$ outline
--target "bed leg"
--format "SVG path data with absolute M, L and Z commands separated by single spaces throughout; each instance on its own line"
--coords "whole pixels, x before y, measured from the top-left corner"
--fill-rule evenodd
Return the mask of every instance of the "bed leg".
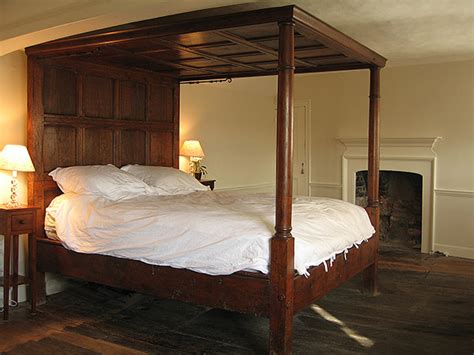
M 270 342 L 269 346 L 270 350 L 270 354 L 291 354 L 294 307 L 294 263 L 293 259 L 294 255 L 294 239 L 290 236 L 288 237 L 273 237 L 271 241 L 271 266 L 270 285 L 271 289 L 270 310 Z
M 380 231 L 379 225 L 380 219 L 379 192 L 379 176 L 380 154 L 380 68 L 373 66 L 370 70 L 370 85 L 369 108 L 368 152 L 368 183 L 367 187 L 368 197 L 368 204 L 367 211 L 372 224 L 376 230 L 375 234 L 372 238 L 376 239 L 374 249 L 370 252 L 375 256 L 373 263 L 366 268 L 363 274 L 364 288 L 370 295 L 377 295 L 377 278 L 378 256 L 378 247 Z
M 271 313 L 270 318 L 270 340 L 269 353 L 272 355 L 286 355 L 292 353 L 292 335 L 293 319 L 293 315 L 286 315 L 282 316 L 281 314 L 272 315 Z M 274 325 L 272 328 L 272 324 Z
M 377 285 L 377 272 L 378 266 L 377 262 L 375 262 L 372 264 L 364 270 L 363 275 L 363 286 L 365 293 L 366 293 L 371 296 L 375 296 L 379 294 L 378 292 Z
M 41 272 L 36 272 L 34 285 L 31 290 L 32 300 L 33 303 L 34 301 L 34 307 L 32 304 L 33 313 L 36 313 L 36 307 L 37 305 L 41 305 L 46 303 L 46 292 L 45 273 Z
M 380 211 L 380 207 L 376 207 L 370 208 L 370 206 L 367 210 L 370 219 L 372 223 L 376 230 L 375 235 L 371 238 L 375 238 L 373 249 L 369 252 L 374 255 L 374 262 L 365 269 L 363 273 L 363 288 L 364 292 L 372 296 L 375 296 L 379 294 L 377 286 L 378 259 L 379 239 L 379 231 Z

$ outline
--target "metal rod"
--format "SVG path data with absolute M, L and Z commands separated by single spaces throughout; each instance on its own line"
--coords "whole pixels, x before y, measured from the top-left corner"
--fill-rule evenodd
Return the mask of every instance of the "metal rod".
M 224 78 L 226 79 L 221 79 L 203 80 L 185 81 L 180 82 L 180 84 L 192 84 L 190 85 L 205 83 L 223 83 L 225 82 L 230 83 L 232 82 L 232 78 Z

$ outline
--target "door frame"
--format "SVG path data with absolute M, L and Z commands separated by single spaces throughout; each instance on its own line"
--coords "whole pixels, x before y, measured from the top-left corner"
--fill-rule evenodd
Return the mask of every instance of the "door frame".
M 306 167 L 307 171 L 306 178 L 307 176 L 306 183 L 306 188 L 307 196 L 311 196 L 312 192 L 310 187 L 311 185 L 311 175 L 312 171 L 311 156 L 311 99 L 295 99 L 294 102 L 294 108 L 299 107 L 303 107 L 305 113 L 304 117 L 306 130 L 305 134 L 306 146 L 306 160 L 307 165 Z

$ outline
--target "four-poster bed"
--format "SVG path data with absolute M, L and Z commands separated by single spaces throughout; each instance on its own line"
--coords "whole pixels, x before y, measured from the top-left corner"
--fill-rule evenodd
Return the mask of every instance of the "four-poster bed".
M 38 238 L 34 265 L 40 273 L 53 272 L 76 278 L 154 295 L 264 316 L 270 319 L 270 352 L 277 354 L 290 353 L 293 315 L 354 275 L 363 271 L 365 287 L 373 293 L 376 288 L 378 235 L 359 247 L 350 249 L 346 259 L 339 254 L 327 273 L 322 265 L 311 268 L 309 277 L 294 274 L 294 240 L 292 234 L 293 73 L 370 69 L 369 162 L 368 213 L 373 225 L 378 228 L 379 95 L 380 71 L 386 59 L 295 6 L 236 12 L 233 8 L 214 9 L 144 21 L 70 37 L 27 48 L 28 62 L 28 145 L 37 171 L 29 176 L 29 202 L 41 208 L 37 226 L 42 237 Z M 43 220 L 45 209 L 60 190 L 47 174 L 57 166 L 104 164 L 140 164 L 178 167 L 179 121 L 179 82 L 221 78 L 272 75 L 278 74 L 277 144 L 275 235 L 271 240 L 270 274 L 266 275 L 244 271 L 225 276 L 212 276 L 187 270 L 146 264 L 142 262 L 94 254 L 79 254 L 66 249 L 58 242 L 44 238 Z M 44 291 L 44 284 L 40 284 L 34 292 Z

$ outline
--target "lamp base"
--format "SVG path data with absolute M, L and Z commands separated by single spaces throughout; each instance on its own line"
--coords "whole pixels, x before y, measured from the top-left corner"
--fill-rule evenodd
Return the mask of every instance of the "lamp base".
M 16 208 L 21 207 L 21 204 L 18 202 L 17 197 L 17 185 L 18 187 L 17 178 L 17 171 L 13 169 L 12 173 L 11 186 L 11 193 L 10 200 L 6 205 L 7 208 Z
M 27 206 L 23 204 L 22 204 L 17 201 L 9 201 L 8 203 L 4 205 L 6 208 L 11 209 Z

